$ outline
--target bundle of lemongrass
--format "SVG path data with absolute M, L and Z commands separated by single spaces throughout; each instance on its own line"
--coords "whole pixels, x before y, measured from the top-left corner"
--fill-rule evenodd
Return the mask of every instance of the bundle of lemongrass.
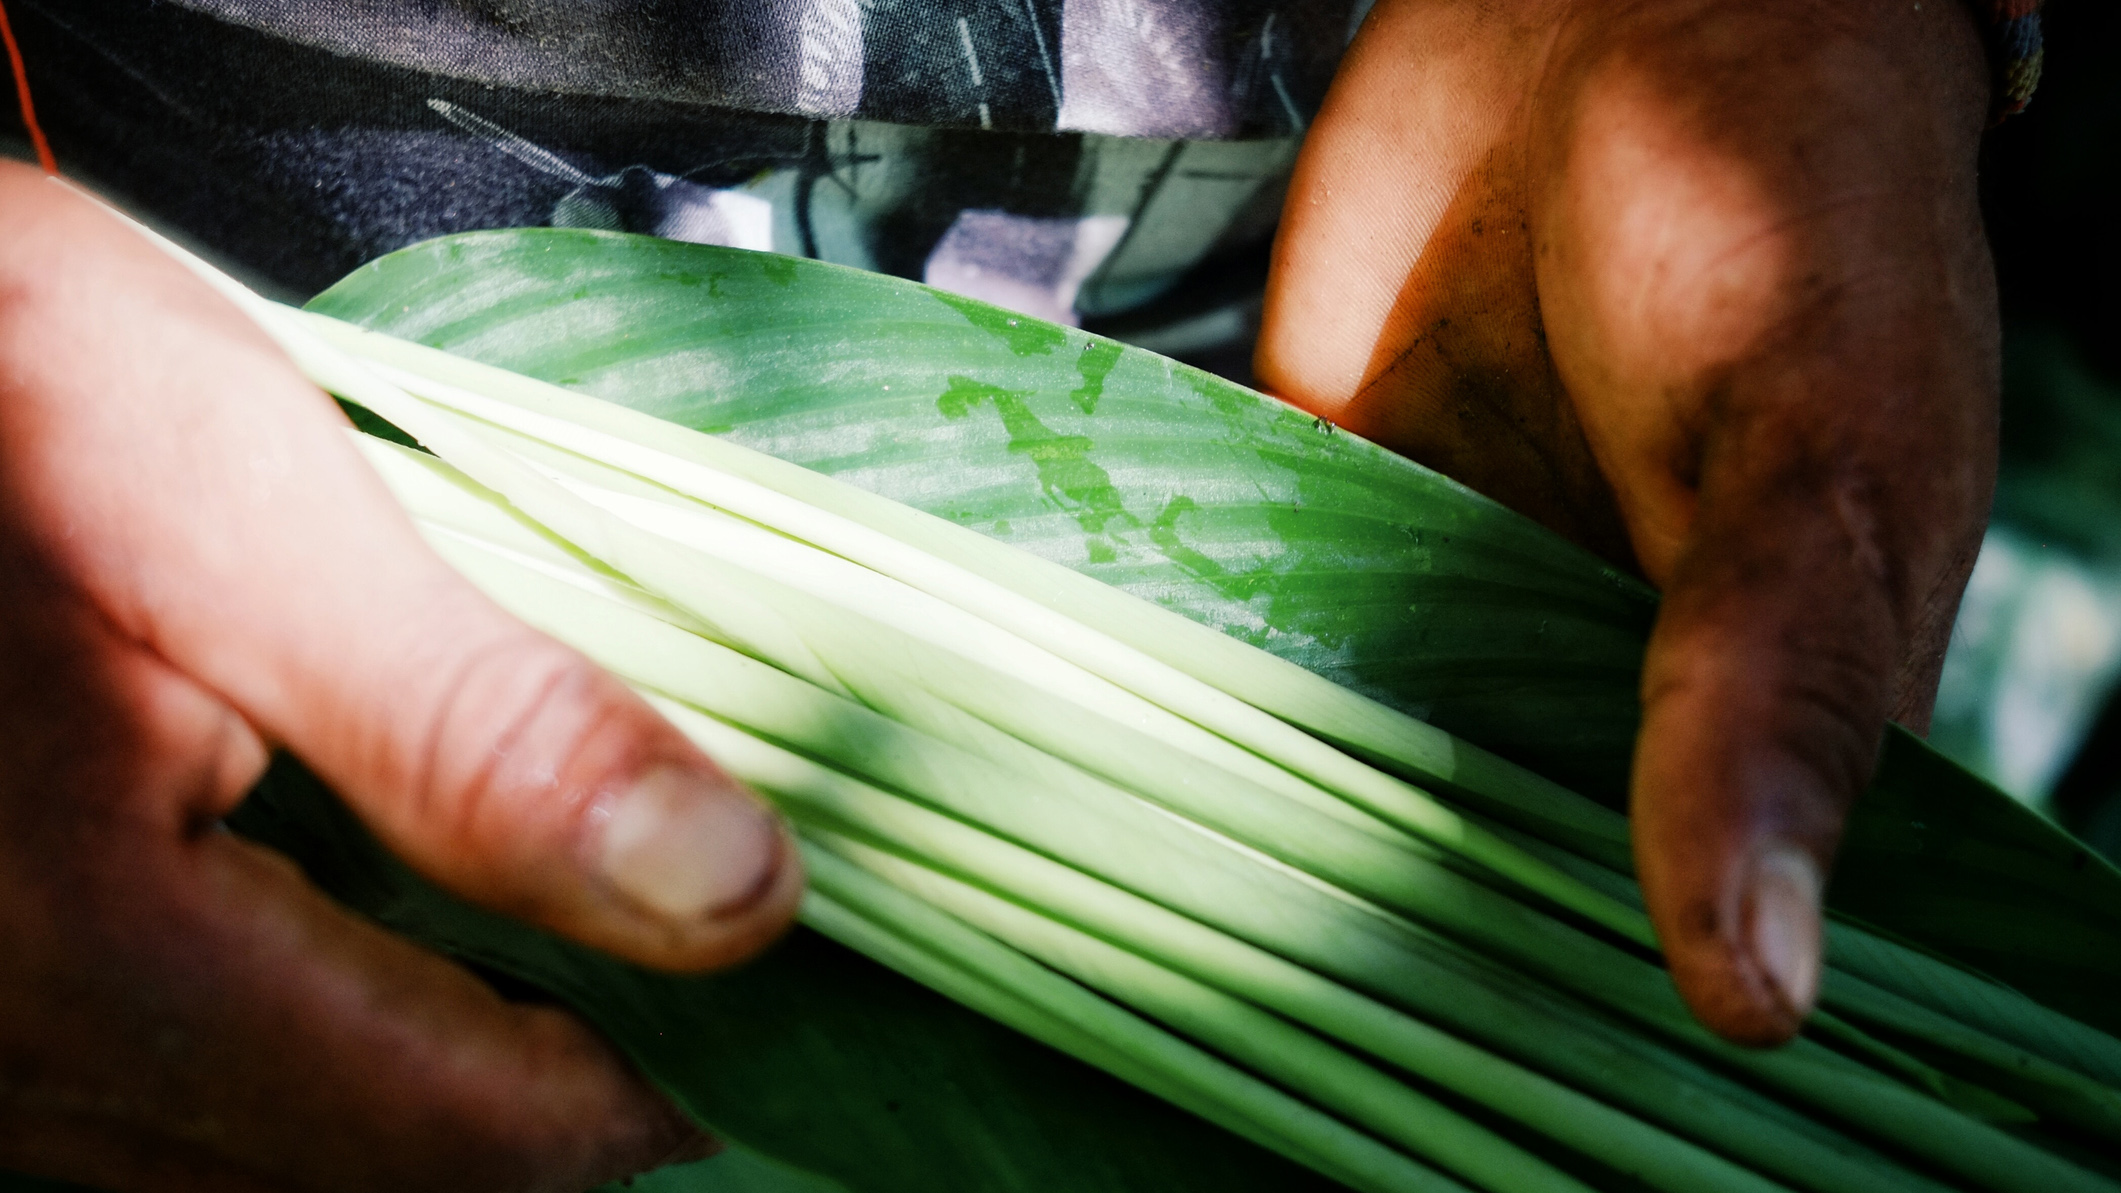
M 1727 1046 L 1692 1021 L 1662 969 L 1626 863 L 1620 817 L 1442 732 L 1174 614 L 925 514 L 723 441 L 507 372 L 270 303 L 193 262 L 256 317 L 319 386 L 396 424 L 432 455 L 361 435 L 361 446 L 439 552 L 503 605 L 627 679 L 729 770 L 776 801 L 797 826 L 813 885 L 801 914 L 810 926 L 967 1005 L 1360 1190 L 1580 1190 L 1612 1178 L 1661 1190 L 2114 1190 L 2089 1157 L 2121 1141 L 2121 1042 L 1971 973 L 1845 925 L 1831 925 L 1821 1010 L 1802 1039 L 1772 1052 Z M 1450 805 L 1432 791 L 1472 793 L 1541 831 L 1505 828 Z M 2013 1133 L 2038 1120 L 2060 1132 Z

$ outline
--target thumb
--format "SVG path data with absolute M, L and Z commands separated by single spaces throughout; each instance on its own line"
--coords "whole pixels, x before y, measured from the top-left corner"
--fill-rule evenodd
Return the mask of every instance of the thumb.
M 306 449 L 304 484 L 286 496 L 292 512 L 253 523 L 266 542 L 252 554 L 286 579 L 256 578 L 256 591 L 300 592 L 303 599 L 263 601 L 248 617 L 196 625 L 208 642 L 239 625 L 255 660 L 225 688 L 252 722 L 331 783 L 395 854 L 462 896 L 651 966 L 689 970 L 730 963 L 760 948 L 784 926 L 801 891 L 796 853 L 770 807 L 730 779 L 646 703 L 583 656 L 512 618 L 431 553 L 336 426 L 319 419 L 331 442 Z
M 730 962 L 762 946 L 785 925 L 800 895 L 801 868 L 778 820 L 627 689 L 576 653 L 511 619 L 435 556 L 345 436 L 345 419 L 244 319 L 152 248 L 73 197 L 23 184 L 13 209 L 42 233 L 10 241 L 22 276 L 40 279 L 37 302 L 22 306 L 21 401 L 11 410 L 28 522 L 63 529 L 52 548 L 113 624 L 222 697 L 271 743 L 292 751 L 335 787 L 394 853 L 464 897 L 650 965 L 687 970 Z
M 1827 528 L 1815 524 L 1777 543 L 1710 538 L 1683 560 L 1668 586 L 1644 667 L 1644 712 L 1631 791 L 1636 856 L 1644 893 L 1676 984 L 1698 1016 L 1717 1033 L 1746 1043 L 1773 1044 L 1793 1035 L 1814 1003 L 1819 979 L 1823 887 L 1848 803 L 1867 780 L 1885 720 L 1885 693 L 1878 677 L 1891 673 L 1878 593 L 1860 577 L 1834 576 Z
M 1631 791 L 1636 860 L 1648 906 L 1678 989 L 1706 1026 L 1735 1041 L 1767 1046 L 1793 1036 L 1813 1006 L 1821 975 L 1823 892 L 1847 809 L 1868 780 L 1910 656 L 1937 657 L 1971 552 L 1979 519 L 1941 516 L 1942 508 L 1973 503 L 1938 500 L 1920 509 L 1907 487 L 1870 483 L 1889 463 L 1868 468 L 1806 442 L 1817 427 L 1768 417 L 1721 427 L 1706 465 L 1696 521 L 1672 568 L 1644 666 L 1644 710 Z
M 727 964 L 755 952 L 782 930 L 801 891 L 801 873 L 793 846 L 769 806 L 735 783 L 633 693 L 576 652 L 518 623 L 454 575 L 413 577 L 380 593 L 371 579 L 367 616 L 357 624 L 322 628 L 314 641 L 343 644 L 330 658 L 293 659 L 300 682 L 272 712 L 272 733 L 339 790 L 397 855 L 459 893 L 490 907 L 659 968 L 696 969 Z
M 301 594 L 301 599 L 264 599 L 244 617 L 195 622 L 195 656 L 204 661 L 229 650 L 226 638 L 238 626 L 251 661 L 222 688 L 265 735 L 292 751 L 342 794 L 393 852 L 446 887 L 481 904 L 659 968 L 698 969 L 740 960 L 779 934 L 801 893 L 800 867 L 791 843 L 769 806 L 734 782 L 640 698 L 577 652 L 525 626 L 478 592 L 430 551 L 335 425 L 318 419 L 329 440 L 303 449 L 304 481 L 271 516 L 252 521 L 261 541 L 250 555 L 277 576 L 253 576 L 252 594 Z

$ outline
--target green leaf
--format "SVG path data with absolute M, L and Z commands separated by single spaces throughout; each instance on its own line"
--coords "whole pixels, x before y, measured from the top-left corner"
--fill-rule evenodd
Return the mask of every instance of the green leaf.
M 470 233 L 413 247 L 366 265 L 310 304 L 322 312 L 581 390 L 764 450 L 977 529 L 1224 630 L 1618 806 L 1638 715 L 1636 681 L 1655 596 L 1637 582 L 1462 486 L 1263 396 L 1159 356 L 893 278 L 769 255 L 577 230 Z M 1890 734 L 1876 785 L 1855 807 L 1829 904 L 1907 941 L 1958 960 L 2111 1031 L 2121 1024 L 2121 875 L 2074 840 L 1905 734 Z
M 1852 811 L 1828 900 L 1837 911 L 1989 975 L 2054 1008 L 2113 1034 L 2121 1034 L 2121 880 L 2103 858 L 2036 813 L 1896 727 L 1889 730 L 1876 780 Z

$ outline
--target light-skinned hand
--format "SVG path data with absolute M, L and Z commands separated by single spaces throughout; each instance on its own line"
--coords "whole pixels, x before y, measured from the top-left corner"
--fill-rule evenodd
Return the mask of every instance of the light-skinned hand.
M 260 775 L 273 748 L 291 751 L 332 785 L 388 847 L 436 882 L 464 897 L 650 966 L 693 971 L 746 957 L 782 930 L 800 893 L 801 869 L 780 823 L 617 681 L 498 610 L 432 554 L 346 437 L 346 420 L 238 312 L 129 229 L 62 186 L 13 165 L 0 169 L 0 1123 L 0 1166 L 121 1190 L 575 1190 L 704 1151 L 708 1140 L 589 1029 L 556 1009 L 508 1004 L 467 972 L 335 907 L 283 859 L 218 827 Z

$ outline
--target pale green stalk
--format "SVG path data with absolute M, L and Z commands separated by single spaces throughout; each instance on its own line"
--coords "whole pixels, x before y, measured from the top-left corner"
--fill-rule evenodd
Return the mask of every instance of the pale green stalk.
M 885 796 L 853 779 L 784 753 L 769 765 L 788 768 L 777 774 L 747 773 L 743 758 L 757 759 L 760 742 L 667 703 L 664 712 L 744 777 L 784 797 L 811 800 L 791 810 L 825 815 L 895 841 L 919 856 L 947 858 L 1029 901 L 1178 966 L 1198 978 L 1238 993 L 1514 1115 L 1535 1128 L 1667 1188 L 1711 1188 L 1713 1168 L 1680 1178 L 1657 1166 L 1636 1167 L 1647 1154 L 1666 1164 L 1714 1159 L 1588 1098 L 1570 1114 L 1559 1114 L 1537 1096 L 1544 1081 L 1275 956 L 960 823 Z M 1967 1178 L 2010 1193 L 2111 1189 L 2111 1185 L 2072 1164 L 1968 1118 L 1924 1096 L 1840 1062 L 1815 1046 L 1802 1045 L 1751 1054 L 1750 1070 L 1852 1122 L 1896 1140 Z M 1604 1120 L 1606 1131 L 1586 1139 L 1583 1127 L 1594 1118 Z M 1496 1104 L 1496 1082 L 1519 1083 Z M 798 789 L 791 773 L 817 785 Z M 1529 1100 L 1523 1080 L 1535 1082 Z
M 1419 789 L 1362 763 L 1317 738 L 1060 612 L 955 564 L 906 546 L 890 536 L 706 465 L 625 438 L 433 380 L 415 371 L 381 365 L 397 385 L 412 387 L 429 400 L 647 479 L 813 544 L 967 610 L 970 621 L 989 622 L 1025 647 L 1074 664 L 1085 673 L 1210 731 L 1193 740 L 1163 728 L 1166 739 L 1195 742 L 1216 734 L 1372 813 L 1471 859 L 1642 944 L 1655 946 L 1646 916 L 1601 896 L 1444 807 Z M 1061 682 L 1059 669 L 1044 667 L 1039 672 L 1049 690 L 1109 708 L 1116 702 L 1081 683 Z M 728 559 L 716 546 L 729 541 L 697 523 L 673 536 Z M 1279 786 L 1273 777 L 1224 756 L 1217 764 L 1269 787 Z M 1455 750 L 1452 738 L 1409 718 L 1414 731 Z M 379 336 L 331 331 L 338 339 L 370 346 Z M 308 315 L 308 327 L 330 328 L 334 321 Z M 1137 720 L 1140 711 L 1123 705 L 1113 712 Z M 696 434 L 664 424 L 673 439 Z
M 1828 921 L 1826 950 L 1829 960 L 1849 974 L 2112 1087 L 2121 1085 L 2121 1040 L 2038 1003 L 2015 990 L 1915 950 L 1845 924 Z
M 1670 1134 L 1334 983 L 1302 967 L 982 831 L 788 752 L 673 702 L 657 700 L 663 714 L 743 780 L 768 792 L 794 819 L 880 839 L 916 856 L 949 859 L 949 868 L 994 883 L 1019 899 L 1231 994 L 1238 995 L 1502 1112 L 1600 1161 L 1673 1193 L 1723 1189 L 1762 1191 L 1781 1187 Z
M 669 424 L 431 349 L 359 331 L 339 322 L 276 308 L 142 226 L 141 230 L 267 324 L 309 318 L 321 333 L 470 388 L 503 395 L 526 408 L 558 406 L 565 415 L 660 451 L 672 449 L 851 521 L 886 531 L 885 540 L 926 546 L 928 553 L 1029 600 L 1080 613 L 1146 652 L 1193 674 L 1216 673 L 1220 686 L 1338 741 L 1412 768 L 1456 790 L 1502 801 L 1509 812 L 1536 819 L 1550 835 L 1614 864 L 1625 864 L 1617 820 L 1581 798 L 1295 667 L 1061 567 L 1025 556 L 956 526 L 796 467 L 708 437 L 672 435 Z M 2021 1000 L 2009 1014 L 1983 1017 L 1990 1029 L 2054 1059 L 2114 1080 L 2121 1064 L 2121 1047 L 2103 1034 Z M 1917 999 L 1933 993 L 1940 982 L 1934 978 L 1900 990 Z M 1975 1012 L 2002 996 L 1976 995 Z M 1970 1002 L 1959 996 L 1952 1010 L 1968 1014 Z M 420 422 L 400 408 L 400 421 Z
M 805 828 L 806 839 L 1106 995 L 1201 1042 L 1287 1088 L 1298 1089 L 1322 1107 L 1495 1193 L 1590 1193 L 1590 1187 L 1388 1075 L 1247 1002 L 986 891 L 827 829 Z
M 1137 890 L 1158 890 L 1154 879 L 1184 879 L 1159 889 L 1165 901 L 1333 975 L 1393 993 L 1432 1014 L 1453 1012 L 1421 981 L 1407 955 L 1421 946 L 1408 925 L 1365 952 L 1348 948 L 1349 920 L 1318 901 L 1315 889 L 1281 886 L 1280 904 L 1308 906 L 1309 928 L 1283 914 L 1263 921 L 1275 930 L 1262 937 L 1254 909 L 1273 902 L 1274 883 L 1250 865 L 1227 875 L 1219 897 L 1203 881 L 1228 855 L 1188 849 L 1202 840 L 1194 833 L 1172 838 L 1168 822 L 1141 819 L 1127 798 L 1100 786 L 1073 785 L 1080 815 L 1023 819 L 1042 805 L 1020 800 L 978 803 L 976 768 L 961 758 L 927 766 L 924 776 L 891 780 L 931 797 L 954 782 L 959 795 L 944 803 L 991 826 L 996 826 Z M 1378 847 L 1358 833 L 1343 830 L 1341 840 L 1298 860 L 1307 871 L 1417 911 L 1568 988 L 1587 992 L 1611 1007 L 1741 1070 L 1767 1073 L 1776 1084 L 1807 1100 L 1818 1100 L 1823 1084 L 1866 1083 L 1842 1058 L 1802 1043 L 1772 1062 L 1717 1040 L 1693 1021 L 1660 970 L 1410 854 L 1388 851 L 1350 868 L 1348 858 Z M 1037 769 L 1038 754 L 1003 734 L 971 732 L 982 728 L 951 708 L 922 705 L 900 692 L 884 701 L 894 716 L 958 742 L 980 738 L 989 758 L 1020 772 Z M 796 720 L 818 727 L 804 744 L 815 752 L 845 756 L 843 744 L 890 736 L 883 724 L 858 728 L 849 714 L 813 712 Z M 592 651 L 601 661 L 639 679 L 654 667 L 664 678 L 649 681 L 666 690 L 682 690 L 670 667 L 687 653 L 673 642 L 632 664 Z M 1950 1092 L 1956 1087 L 1934 1071 L 1857 1033 L 1852 1042 L 1936 1091 Z M 1299 809 L 1273 808 L 1254 832 L 1282 847 L 1306 837 Z M 722 714 L 757 726 L 757 696 L 730 704 L 738 688 L 724 680 L 694 693 L 697 700 L 721 699 Z M 1254 802 L 1223 792 L 1204 809 L 1226 826 L 1231 811 L 1258 808 Z M 1904 1113 L 1894 1120 L 1892 1137 L 1913 1143 L 1937 1128 L 1906 1122 Z M 1115 869 L 1117 840 L 1143 852 L 1142 864 Z M 840 675 L 876 703 L 875 688 L 835 662 Z M 1071 740 L 1112 741 L 1065 723 L 1059 736 Z M 1358 915 L 1357 935 L 1385 930 L 1375 916 Z M 1872 1106 L 1872 1101 L 1844 1096 L 1830 1100 L 1835 1107 Z M 1048 765 L 1042 774 L 1050 781 L 1082 777 Z M 801 731 L 784 724 L 766 731 L 784 740 Z M 1161 861 L 1190 855 L 1190 867 L 1173 869 Z M 586 625 L 593 616 L 559 617 L 560 625 Z M 1962 1099 L 1986 1108 L 1981 1091 L 1968 1089 Z M 1704 1134 L 1699 1124 L 1688 1124 L 1695 1135 L 1729 1140 L 1728 1132 Z M 754 543 L 761 550 L 793 547 L 785 540 Z M 519 606 L 516 612 L 542 625 L 551 621 Z M 1485 1039 L 1507 1038 L 1508 1033 L 1474 1028 Z M 1550 1048 L 1539 1055 L 1556 1064 Z
M 1844 972 L 1829 970 L 1824 976 L 1823 995 L 1865 1023 L 1897 1032 L 1978 1065 L 1982 1078 L 2030 1108 L 2121 1146 L 2121 1093 L 2104 1084 Z
M 964 1005 L 1364 1193 L 1466 1193 L 1465 1187 L 1108 1002 L 990 938 L 815 849 L 803 849 L 812 884 L 801 913 L 806 924 Z
M 718 630 L 728 632 L 731 619 L 728 609 L 687 599 L 724 578 L 710 569 L 660 563 L 653 538 L 599 513 L 536 474 L 434 414 L 314 337 L 288 333 L 285 319 L 273 320 L 270 306 L 160 237 L 155 237 L 259 318 L 311 379 L 332 392 L 369 407 L 570 542 L 655 589 L 684 608 Z M 1392 1182 L 1370 1180 L 1375 1173 L 1350 1169 L 1342 1155 L 1321 1154 L 1306 1146 L 1300 1157 L 1333 1175 L 1350 1175 L 1358 1188 L 1437 1190 L 1452 1188 L 1451 1183 L 1400 1162 Z M 739 606 L 738 631 L 729 635 L 752 646 L 784 637 L 771 611 L 737 591 L 715 593 Z M 1078 1023 L 1101 1019 L 1092 1008 L 1078 1006 L 1062 1017 Z M 810 668 L 814 682 L 838 686 L 822 668 Z M 1020 972 L 1007 988 L 1022 993 L 1029 975 Z M 1372 1158 L 1399 1161 L 1386 1149 L 1378 1148 Z
M 1423 939 L 1410 924 L 1331 896 L 1291 871 L 1240 861 L 1206 835 L 1159 815 L 1143 820 L 1133 800 L 1094 781 L 1047 789 L 1064 800 L 1057 805 L 1024 786 L 1034 767 L 1020 765 L 988 776 L 980 761 L 955 752 L 773 670 L 661 625 L 629 626 L 622 615 L 555 594 L 538 595 L 538 585 L 499 574 L 473 556 L 451 558 L 521 616 L 569 639 L 618 672 L 690 699 L 741 723 L 943 804 L 1119 881 L 1323 970 L 1394 992 L 1491 1040 L 1530 1042 L 1535 1057 L 1625 1103 L 1634 1103 L 1655 1077 L 1620 1078 L 1637 1062 L 1591 1059 L 1571 1051 L 1569 1022 L 1493 1020 L 1514 1002 L 1507 977 L 1486 976 L 1486 989 L 1422 959 Z M 1378 868 L 1404 890 L 1425 880 L 1445 884 L 1428 902 L 1454 908 L 1457 921 L 1490 938 L 1525 937 L 1509 949 L 1569 985 L 1589 985 L 1618 1008 L 1747 1067 L 1759 1055 L 1720 1044 L 1688 1019 L 1662 972 L 1412 856 L 1382 858 Z M 1719 1140 L 1772 1170 L 1793 1162 L 1819 1187 L 1872 1189 L 1885 1180 L 1874 1166 L 1851 1169 L 1846 1180 L 1833 1176 L 1842 1159 L 1756 1124 L 1749 1128 L 1700 1119 L 1690 1106 L 1653 1102 L 1649 1110 L 1700 1137 Z M 1809 1080 L 1848 1081 L 1847 1061 L 1814 1051 L 1811 1064 L 1829 1067 Z M 1618 986 L 1595 979 L 1616 965 L 1641 975 Z M 1050 763 L 1038 778 L 1088 778 Z M 391 469 L 432 467 L 407 454 Z M 1018 763 L 1042 757 L 1016 742 Z M 1778 1068 L 1785 1081 L 1806 1069 Z M 1360 833 L 1348 833 L 1355 845 L 1372 844 Z
M 1299 667 L 1066 568 L 985 538 L 978 533 L 792 464 L 710 436 L 686 434 L 666 421 L 474 361 L 309 313 L 300 313 L 324 336 L 350 351 L 461 390 L 476 393 L 716 469 L 862 526 L 1116 638 L 1129 647 L 1326 739 L 1411 769 L 1416 775 L 1452 788 L 1482 793 L 1539 822 L 1560 839 L 1580 838 L 1588 847 L 1615 845 L 1603 823 L 1583 818 L 1587 802 L 1543 778 Z
M 1227 734 L 1280 733 L 1329 760 L 1327 766 L 1353 762 L 1318 742 L 1007 589 L 862 527 L 735 476 L 614 436 L 591 431 L 589 447 L 602 451 L 609 461 L 684 493 L 759 520 L 848 557 L 924 584 L 924 591 L 950 593 L 959 603 L 1031 633 L 1160 700 Z M 754 534 L 748 538 L 732 523 L 715 530 L 707 519 L 682 519 L 676 509 L 633 497 L 630 520 L 696 546 L 717 547 L 725 562 L 772 553 L 784 540 Z M 1010 635 L 985 634 L 986 623 L 972 617 L 944 627 L 933 608 L 901 600 L 895 625 L 934 628 L 928 640 L 936 644 L 969 643 L 975 655 L 1010 654 L 1018 645 Z M 443 385 L 432 388 L 455 406 L 488 418 L 515 418 L 514 429 L 562 443 L 581 430 L 556 419 Z M 857 593 L 865 610 L 893 606 L 858 569 L 813 571 L 807 591 Z M 1615 915 L 1609 899 L 1601 911 L 1585 904 L 1580 884 L 1560 900 L 1639 940 L 1647 939 L 1646 919 L 1629 907 L 1630 918 Z M 1934 1075 L 1907 1057 L 1845 1029 L 1840 1033 L 1888 1066 L 1935 1084 Z M 1072 693 L 1079 702 L 1110 710 L 1113 693 L 1085 684 Z M 1553 896 L 1556 883 L 1549 874 L 1526 884 Z M 606 494 L 601 503 L 625 511 L 628 497 Z M 599 504 L 597 492 L 575 487 L 576 494 Z M 676 524 L 654 525 L 656 515 L 681 518 Z M 1066 670 L 1039 666 L 1041 659 L 1031 665 L 1045 674 Z M 1377 773 L 1353 764 L 1353 769 L 1373 777 Z M 784 561 L 800 557 L 782 549 Z

